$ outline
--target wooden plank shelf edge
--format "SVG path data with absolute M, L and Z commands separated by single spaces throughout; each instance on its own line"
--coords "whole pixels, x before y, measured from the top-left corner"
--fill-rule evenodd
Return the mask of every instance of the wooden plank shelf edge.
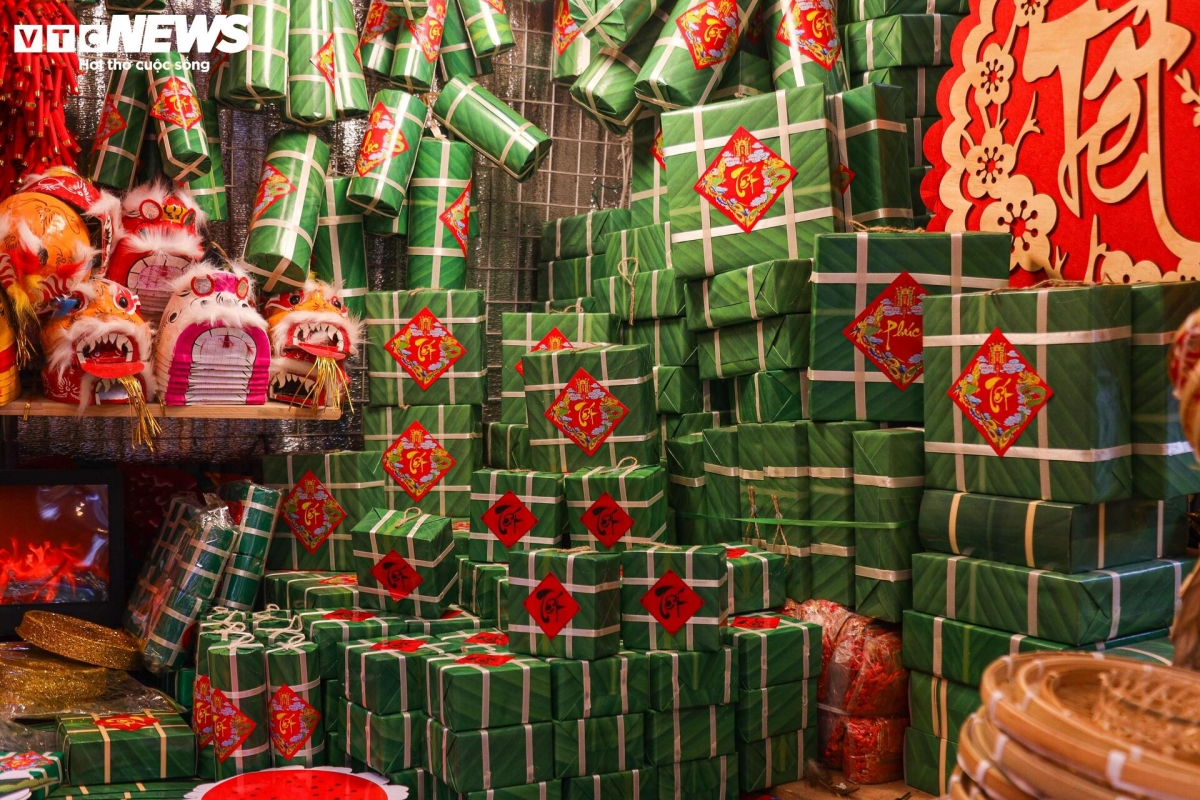
M 263 405 L 218 405 L 166 406 L 156 403 L 149 404 L 154 417 L 161 419 L 228 419 L 273 420 L 293 419 L 298 420 L 338 420 L 341 416 L 341 408 L 313 409 L 270 401 Z M 78 408 L 72 404 L 48 400 L 39 395 L 21 397 L 0 407 L 0 417 L 76 417 Z M 83 418 L 110 417 L 129 417 L 129 408 L 125 405 L 90 406 L 83 414 Z

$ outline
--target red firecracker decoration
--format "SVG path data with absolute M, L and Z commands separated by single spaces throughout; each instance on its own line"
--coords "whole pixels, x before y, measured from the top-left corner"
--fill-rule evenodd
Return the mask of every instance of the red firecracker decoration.
M 16 25 L 69 25 L 78 29 L 77 20 L 64 0 L 5 0 L 0 6 L 0 59 L 0 201 L 14 193 L 21 178 L 29 174 L 41 173 L 54 166 L 74 167 L 80 147 L 66 124 L 64 100 L 68 94 L 77 93 L 78 57 L 73 53 L 16 53 L 15 35 Z

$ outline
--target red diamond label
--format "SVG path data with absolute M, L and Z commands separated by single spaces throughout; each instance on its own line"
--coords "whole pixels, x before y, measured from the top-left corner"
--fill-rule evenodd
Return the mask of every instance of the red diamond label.
M 508 491 L 482 515 L 481 519 L 484 524 L 495 536 L 504 547 L 510 549 L 531 530 L 536 526 L 538 519 L 513 491 Z
M 94 139 L 97 144 L 128 128 L 127 123 L 120 111 L 115 97 L 110 95 L 105 98 L 104 105 L 101 112 L 101 116 Z
M 98 726 L 109 729 L 128 731 L 137 731 L 156 724 L 161 720 L 147 714 L 116 714 L 99 718 L 95 723 Z
M 423 583 L 424 579 L 406 559 L 393 549 L 377 562 L 369 572 L 383 587 L 389 594 L 393 600 L 399 601 L 411 594 Z
M 351 609 L 339 609 L 323 615 L 322 619 L 329 620 L 359 622 L 374 618 L 378 615 L 374 612 Z
M 553 45 L 557 54 L 561 56 L 572 42 L 579 36 L 581 29 L 570 13 L 567 0 L 556 0 L 552 39 Z
M 568 338 L 558 327 L 554 327 L 536 344 L 527 352 L 552 351 L 557 351 L 567 349 L 574 349 L 574 347 Z M 517 373 L 523 376 L 524 372 L 522 360 L 518 360 L 515 369 Z
M 313 472 L 309 470 L 304 474 L 284 500 L 281 510 L 284 521 L 305 550 L 311 554 L 316 552 L 346 518 L 346 512 Z
M 727 548 L 727 559 L 735 559 L 743 557 L 748 551 L 742 548 Z
M 270 734 L 271 742 L 275 751 L 286 759 L 291 759 L 305 746 L 321 723 L 321 713 L 294 691 L 290 686 L 284 685 L 277 690 L 269 701 Z
M 399 638 L 373 644 L 370 649 L 381 651 L 393 651 L 410 653 L 418 651 L 425 643 L 424 641 L 415 639 Z
M 633 526 L 634 520 L 609 493 L 605 492 L 581 515 L 581 521 L 590 533 L 606 548 L 611 549 Z
M 771 207 L 795 176 L 797 171 L 743 127 L 739 127 L 692 188 L 745 232 L 750 232 Z
M 389 353 L 423 390 L 427 389 L 465 355 L 465 349 L 459 341 L 428 308 L 423 308 L 390 340 L 386 343 L 385 348 Z
M 570 380 L 545 413 L 547 419 L 590 456 L 594 455 L 628 413 L 628 408 L 581 367 Z
M 737 617 L 729 624 L 734 627 L 751 630 L 768 630 L 777 629 L 780 624 L 780 619 L 775 617 Z
M 488 667 L 495 667 L 502 666 L 514 660 L 515 656 L 486 653 L 473 653 L 457 659 L 456 663 L 470 665 Z
M 691 56 L 696 70 L 700 70 L 722 63 L 732 57 L 737 48 L 739 23 L 738 8 L 735 0 L 706 0 L 686 10 L 677 20 L 676 24 Z
M 676 635 L 684 626 L 703 606 L 703 601 L 695 591 L 672 570 L 668 570 L 642 597 L 639 602 L 670 635 Z
M 246 509 L 244 501 L 238 500 L 228 500 L 225 504 L 229 511 L 232 520 L 235 525 L 241 525 L 244 519 Z
M 463 610 L 459 608 L 452 608 L 443 613 L 439 619 L 451 619 L 455 618 L 464 614 Z
M 463 642 L 466 644 L 495 645 L 509 645 L 509 638 L 506 634 L 497 632 L 480 632 L 468 638 Z
M 468 183 L 459 196 L 439 215 L 439 219 L 451 233 L 461 249 L 464 256 L 467 254 L 469 231 L 471 181 Z
M 826 0 L 792 0 L 776 32 L 776 39 L 789 47 L 793 47 L 808 55 L 812 60 L 827 70 L 831 70 L 837 61 L 842 49 L 832 5 Z
M 219 762 L 224 763 L 258 727 L 252 718 L 244 714 L 221 690 L 213 688 L 212 693 L 214 750 Z
M 505 13 L 505 5 L 503 0 L 484 0 L 487 4 L 497 12 L 502 14 Z
M 844 335 L 882 372 L 901 390 L 906 390 L 923 372 L 923 301 L 929 292 L 905 270 L 852 322 L 844 330 Z
M 190 85 L 178 77 L 172 76 L 157 88 L 156 99 L 150 111 L 150 115 L 170 125 L 190 130 L 202 121 L 202 114 L 199 103 Z
M 447 0 L 430 0 L 427 12 L 419 22 L 407 21 L 406 27 L 420 48 L 427 62 L 433 63 L 437 60 L 439 53 L 444 30 L 444 23 L 447 12 Z
M 368 128 L 361 143 L 356 163 L 356 172 L 359 177 L 365 177 L 388 160 L 409 150 L 409 144 L 393 114 L 382 102 L 377 102 L 372 111 L 368 120 Z
M 336 80 L 335 47 L 334 36 L 331 34 L 323 45 L 313 56 L 310 60 L 331 87 L 335 87 Z
M 256 194 L 254 207 L 251 215 L 253 220 L 258 220 L 263 214 L 284 197 L 297 191 L 296 186 L 274 166 L 269 163 L 264 163 L 262 172 Z
M 198 746 L 202 748 L 211 745 L 213 740 L 212 688 L 208 675 L 196 676 L 194 683 L 192 719 L 192 727 L 198 738 Z
M 579 604 L 566 589 L 555 575 L 549 573 L 533 590 L 523 602 L 523 606 L 537 625 L 549 639 L 553 640 L 581 609 Z
M 659 166 L 661 171 L 666 171 L 665 156 L 663 146 L 663 136 L 661 127 L 659 127 L 651 146 L 651 154 Z
M 456 464 L 455 460 L 419 422 L 414 422 L 384 453 L 382 459 L 383 467 L 411 498 L 418 503 Z
M 837 187 L 840 193 L 844 195 L 848 192 L 853 182 L 856 177 L 856 173 L 843 163 L 839 163 L 834 178 Z
M 1035 372 L 1024 357 L 997 327 L 974 356 L 947 394 L 988 442 L 999 456 L 1003 456 L 1016 441 L 1054 393 L 1039 374 Z
M 358 585 L 357 574 L 341 574 L 319 580 L 317 585 L 340 586 L 354 586 Z
M 0 772 L 33 769 L 53 765 L 54 761 L 36 752 L 28 751 L 10 755 L 0 759 Z
M 372 0 L 364 25 L 359 47 L 381 38 L 399 26 L 401 19 L 397 13 L 382 0 Z

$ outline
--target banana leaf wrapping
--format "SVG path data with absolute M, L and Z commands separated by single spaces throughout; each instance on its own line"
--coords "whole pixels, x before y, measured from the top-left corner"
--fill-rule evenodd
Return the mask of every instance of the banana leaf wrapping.
M 922 553 L 913 556 L 914 610 L 1077 646 L 1160 629 L 1172 625 L 1182 576 L 1190 571 L 1194 561 L 1162 559 L 1112 569 L 1069 575 L 944 554 Z
M 414 94 L 424 93 L 430 90 L 434 78 L 443 35 L 449 0 L 433 0 L 419 20 L 405 19 L 399 25 L 395 49 L 388 78 L 390 83 Z
M 158 781 L 147 783 L 117 783 L 105 785 L 79 785 L 63 786 L 54 793 L 55 800 L 84 800 L 84 798 L 95 798 L 95 800 L 129 800 L 134 797 L 143 800 L 174 800 L 187 794 L 203 782 L 190 778 L 176 781 Z
M 700 380 L 697 367 L 654 366 L 652 372 L 656 402 L 656 408 L 660 414 L 687 414 L 729 409 L 728 383 L 722 381 Z
M 456 4 L 466 29 L 472 52 L 476 58 L 491 58 L 513 49 L 516 44 L 503 0 L 456 0 Z M 464 78 L 472 77 L 464 74 Z
M 345 699 L 378 715 L 387 716 L 409 711 L 423 711 L 425 704 L 425 668 L 424 657 L 429 654 L 440 654 L 446 651 L 433 636 L 398 636 L 347 642 L 338 644 L 339 665 Z
M 746 690 L 756 690 L 797 681 L 807 682 L 820 674 L 822 667 L 822 648 L 821 631 L 819 626 L 776 613 L 758 613 L 731 617 L 730 625 L 722 629 L 722 641 L 736 650 L 737 677 L 744 699 Z
M 209 149 L 210 163 L 208 171 L 201 175 L 189 178 L 184 184 L 206 217 L 206 222 L 223 222 L 228 220 L 228 208 L 226 192 L 226 180 L 223 161 L 218 107 L 215 101 L 208 99 L 202 99 L 200 105 Z
M 698 279 L 778 258 L 797 259 L 812 258 L 815 235 L 840 230 L 844 223 L 837 215 L 840 195 L 833 141 L 829 134 L 824 88 L 814 86 L 757 96 L 663 115 L 663 150 L 667 166 L 673 264 L 686 279 Z M 728 187 L 728 169 L 748 168 L 767 189 L 742 195 Z M 781 139 L 780 130 L 790 131 Z
M 1130 290 L 1121 286 L 1101 286 L 1087 289 L 1061 288 L 927 298 L 925 302 L 925 399 L 927 487 L 1075 503 L 1099 503 L 1129 497 L 1132 484 L 1130 446 Z M 991 393 L 1003 419 L 996 419 L 981 405 L 980 382 L 993 371 L 992 358 L 1003 360 L 1010 376 L 1008 389 L 994 388 Z M 1019 384 L 1022 398 L 996 399 L 1003 391 L 1014 392 Z
M 533 469 L 542 472 L 569 472 L 596 466 L 615 467 L 628 456 L 638 464 L 656 464 L 660 456 L 660 444 L 654 408 L 650 353 L 645 347 L 615 345 L 529 353 L 522 357 Z M 580 408 L 595 419 L 578 419 Z M 586 407 L 579 406 L 585 400 L 589 401 Z
M 442 89 L 433 108 L 433 115 L 459 139 L 468 144 L 520 183 L 529 178 L 548 155 L 553 142 L 550 137 L 474 80 L 455 77 L 448 81 Z
M 936 123 L 940 121 L 940 117 L 931 116 L 929 117 L 914 117 L 906 118 L 905 122 L 908 129 L 906 139 L 909 149 L 910 187 L 914 182 L 911 178 L 913 169 L 931 166 L 924 152 L 924 144 L 925 136 Z M 914 208 L 921 200 L 918 193 L 912 193 Z M 923 177 L 926 172 L 923 168 L 919 174 Z M 919 188 L 919 182 L 914 184 Z
M 288 120 L 304 126 L 328 125 L 336 120 L 335 93 L 336 83 L 335 38 L 332 33 L 331 4 L 328 0 L 289 0 L 288 59 L 287 89 L 283 112 Z
M 550 313 L 568 311 L 573 311 L 579 313 L 598 313 L 598 306 L 593 297 L 585 297 L 570 298 L 558 300 L 538 301 L 534 303 L 533 307 L 543 313 Z
M 614 316 L 604 313 L 503 313 L 501 320 L 501 362 L 502 370 L 501 421 L 507 423 L 525 423 L 525 398 L 521 360 L 524 354 L 535 350 L 568 348 L 580 343 L 598 343 L 615 344 L 620 342 L 619 320 Z
M 325 712 L 321 679 L 319 675 L 319 657 L 317 644 L 305 641 L 298 635 L 295 640 L 266 648 L 265 655 L 268 686 L 268 709 L 272 760 L 275 767 L 292 766 L 322 766 L 326 763 Z
M 718 86 L 758 4 L 757 0 L 677 0 L 670 8 L 670 12 L 661 34 L 638 74 L 634 87 L 635 95 L 645 103 L 665 109 L 687 108 L 703 105 Z
M 593 282 L 592 293 L 605 311 L 632 325 L 635 320 L 644 320 L 681 317 L 686 313 L 684 281 L 672 270 L 642 271 L 638 261 L 620 263 L 616 276 Z
M 373 74 L 389 80 L 400 31 L 407 21 L 399 14 L 399 9 L 391 7 L 383 0 L 373 0 L 370 4 L 358 43 L 358 51 L 364 72 Z
M 739 466 L 740 489 L 736 513 L 729 515 L 753 518 L 809 519 L 810 510 L 810 477 L 808 441 L 811 424 L 804 422 L 738 425 L 736 462 Z M 771 552 L 783 560 L 783 579 L 779 590 L 789 599 L 807 599 L 812 591 L 811 538 L 813 527 L 772 525 L 760 523 L 733 523 L 729 527 L 740 532 L 742 540 Z
M 57 739 L 65 774 L 72 784 L 103 784 L 188 778 L 194 774 L 195 738 L 188 724 L 177 714 L 159 711 L 142 710 L 133 713 L 111 714 L 63 715 L 57 719 Z
M 393 218 L 398 217 L 404 204 L 418 154 L 427 110 L 425 105 L 414 96 L 398 89 L 381 89 L 376 94 L 347 195 L 350 202 L 369 215 Z
M 449 605 L 448 610 L 436 619 L 408 619 L 406 631 L 410 634 L 418 634 L 438 636 L 459 631 L 478 631 L 482 629 L 482 622 L 478 617 L 455 605 Z
M 471 42 L 458 3 L 448 3 L 439 57 L 440 72 L 443 82 L 457 76 L 468 78 L 493 74 L 493 66 L 491 58 L 477 58 L 472 49 Z
M 651 766 L 635 769 L 566 779 L 562 783 L 562 800 L 604 800 L 611 797 L 622 798 L 642 798 L 657 797 L 657 770 Z
M 621 560 L 618 554 L 553 550 L 537 550 L 510 557 L 508 581 L 510 589 L 508 621 L 509 646 L 512 652 L 593 661 L 614 655 L 621 649 L 620 594 Z M 613 766 L 599 771 L 620 771 Z
M 739 742 L 737 746 L 739 785 L 743 792 L 752 792 L 779 785 L 795 782 L 804 779 L 808 762 L 819 754 L 817 729 L 813 727 L 786 733 L 750 743 Z
M 952 741 L 934 736 L 911 726 L 905 733 L 904 772 L 904 781 L 907 785 L 935 796 L 944 796 L 948 792 L 949 782 L 957 763 L 957 737 Z
M 399 217 L 393 219 L 368 215 L 364 217 L 364 231 L 371 235 L 387 238 L 394 237 L 407 237 L 408 229 L 409 206 L 407 202 L 402 206 Z
M 965 15 L 969 12 L 969 0 L 846 0 L 838 5 L 838 20 L 842 24 L 905 14 L 928 14 L 937 13 L 942 14 Z
M 407 206 L 409 210 L 407 283 L 410 288 L 465 289 L 468 248 L 468 230 L 471 211 L 472 154 L 467 144 L 430 137 L 423 137 L 410 180 Z
M 799 420 L 809 418 L 809 392 L 806 372 L 802 370 L 785 371 L 779 370 L 761 372 L 735 377 L 733 381 L 733 391 L 735 418 L 738 423 L 766 423 Z
M 697 364 L 699 351 L 696 335 L 688 329 L 685 318 L 649 320 L 624 328 L 624 336 L 626 345 L 641 345 L 649 348 L 653 364 L 661 366 L 691 366 Z M 702 372 L 701 377 L 707 379 L 718 377 L 706 375 Z
M 913 215 L 908 169 L 910 161 L 907 127 L 902 109 L 903 93 L 896 87 L 872 85 L 848 90 L 828 97 L 828 104 L 838 166 L 839 192 L 834 196 L 840 207 L 841 217 L 849 227 L 860 226 L 894 228 L 911 228 Z
M 220 54 L 213 63 L 212 70 L 212 77 L 209 84 L 209 98 L 221 106 L 244 110 L 256 113 L 262 110 L 263 104 L 255 100 L 234 95 L 234 91 L 237 80 L 232 70 L 231 54 Z M 223 8 L 227 9 L 227 4 L 223 4 Z
M 551 57 L 552 81 L 570 86 L 588 66 L 599 49 L 587 36 L 583 36 L 579 25 L 572 17 L 569 6 L 569 0 L 555 0 L 551 42 L 552 48 Z
M 774 260 L 700 280 L 689 281 L 687 288 L 687 309 L 688 327 L 694 331 L 720 328 L 782 315 L 808 313 L 811 308 L 810 280 L 812 269 L 812 260 Z
M 712 520 L 700 518 L 709 516 L 703 459 L 704 439 L 702 433 L 693 433 L 664 440 L 668 475 L 667 497 L 669 509 L 675 512 L 675 539 L 678 544 L 687 547 L 719 543 L 711 539 L 710 528 Z
M 428 8 L 428 2 L 425 0 L 383 0 L 384 4 L 386 5 L 402 18 L 416 20 L 421 18 L 426 12 Z
M 499 626 L 500 593 L 507 590 L 501 582 L 507 579 L 509 564 L 478 563 L 467 561 L 460 563 L 460 582 L 462 586 L 461 598 L 469 604 L 469 609 L 487 624 Z
M 837 8 L 850 0 L 766 0 L 764 5 L 767 43 L 773 80 L 779 89 L 821 85 L 830 95 L 849 89 L 850 81 L 843 35 L 837 24 Z
M 325 179 L 325 191 L 313 245 L 312 262 L 313 274 L 319 279 L 340 287 L 339 295 L 352 316 L 361 320 L 365 315 L 365 296 L 368 290 L 366 264 L 363 211 L 347 199 L 352 179 L 344 176 L 330 176 Z
M 903 91 L 903 111 L 905 117 L 920 117 L 937 115 L 936 103 L 938 88 L 942 79 L 949 70 L 949 66 L 942 67 L 890 67 L 853 74 L 851 83 L 864 86 L 875 83 L 880 83 L 898 86 Z
M 351 763 L 358 762 L 379 773 L 392 773 L 416 767 L 424 763 L 425 752 L 423 739 L 428 718 L 422 712 L 407 712 L 389 715 L 379 715 L 353 703 L 342 700 L 338 704 L 338 711 L 343 719 L 347 756 Z
M 766 371 L 802 369 L 808 365 L 810 314 L 791 314 L 697 333 L 700 377 L 706 379 L 718 379 Z
M 323 580 L 327 581 L 326 585 L 356 585 L 356 576 L 352 573 L 333 573 L 289 570 L 269 572 L 264 577 L 264 603 L 288 610 L 294 584 L 299 598 L 303 602 L 305 594 L 310 587 L 319 586 Z M 256 631 L 264 619 L 252 622 L 252 628 Z M 281 619 L 285 626 L 291 622 L 291 617 Z M 270 628 L 271 624 L 262 624 L 261 627 Z
M 161 68 L 150 70 L 148 91 L 149 115 L 153 120 L 163 170 L 172 180 L 185 181 L 207 174 L 211 165 L 208 142 L 208 135 L 203 123 L 203 114 L 191 75 L 189 61 L 177 52 L 169 51 L 153 63 Z
M 951 38 L 962 16 L 936 14 L 903 14 L 851 23 L 842 28 L 847 65 L 853 74 L 891 67 L 934 67 L 951 63 Z
M 609 0 L 567 0 L 567 11 L 581 33 L 591 39 L 598 48 L 618 49 L 623 47 L 645 30 L 659 10 L 659 0 L 637 0 L 633 2 L 613 2 Z M 663 12 L 662 17 L 665 22 L 666 16 Z M 656 31 L 652 39 L 657 37 Z
M 1185 504 L 1180 497 L 1168 501 L 1126 500 L 1097 505 L 1081 505 L 929 490 L 921 501 L 920 543 L 926 550 L 963 555 L 1056 572 L 1075 574 L 1162 558 L 1182 557 L 1186 552 L 1188 529 Z
M 483 466 L 483 432 L 481 409 L 477 406 L 458 405 L 454 406 L 413 406 L 406 408 L 367 408 L 363 415 L 364 448 L 383 452 L 384 471 L 389 475 L 385 485 L 386 508 L 401 511 L 414 507 L 443 517 L 466 518 L 470 513 L 471 474 Z M 406 459 L 405 453 L 419 439 L 434 454 L 433 463 L 428 465 Z M 416 425 L 425 430 L 418 436 L 413 436 Z
M 150 73 L 138 63 L 129 69 L 119 69 L 112 71 L 92 148 L 89 155 L 86 176 L 95 184 L 122 192 L 132 189 L 136 179 L 138 154 L 149 125 L 149 93 Z
M 493 790 L 459 793 L 452 790 L 445 784 L 438 782 L 434 778 L 436 784 L 434 797 L 438 800 L 489 800 L 493 798 L 497 800 L 560 800 L 564 797 L 563 790 L 564 782 L 556 780 L 539 782 Z
M 736 798 L 739 792 L 738 759 L 735 754 L 716 758 L 685 762 L 662 766 L 657 769 L 658 779 L 657 797 L 661 800 L 691 800 L 695 798 Z
M 254 607 L 265 570 L 265 556 L 232 555 L 223 573 L 221 583 L 214 597 L 213 602 L 223 606 L 245 610 L 249 610 Z
M 809 424 L 810 504 L 810 520 L 850 523 L 854 520 L 854 504 L 853 437 L 857 432 L 876 429 L 877 424 L 864 422 L 833 422 Z M 856 536 L 854 527 L 830 525 L 811 527 L 812 596 L 852 607 L 855 601 L 855 586 Z
M 1190 311 L 1200 305 L 1200 288 L 1189 282 L 1168 284 L 1139 285 L 1132 287 L 1132 467 L 1134 496 L 1161 499 L 1200 491 L 1200 472 L 1179 420 L 1179 407 L 1168 374 L 1163 368 L 1178 329 Z
M 276 592 L 284 591 L 283 603 L 292 610 L 336 609 L 360 606 L 357 573 L 274 573 L 269 579 L 276 584 Z M 302 578 L 288 577 L 290 575 L 302 575 Z
M 572 98 L 604 128 L 615 135 L 625 134 L 645 108 L 633 92 L 637 76 L 659 37 L 667 18 L 666 12 L 662 9 L 652 10 L 652 14 L 628 42 L 621 45 L 607 44 L 600 49 L 570 88 Z M 648 0 L 640 0 L 635 4 L 620 4 L 618 10 L 627 5 L 650 9 L 654 4 Z M 581 7 L 587 0 L 569 3 L 573 7 Z
M 630 229 L 630 212 L 626 209 L 617 208 L 597 210 L 570 217 L 553 219 L 542 224 L 539 261 L 545 262 L 604 255 L 612 240 L 612 234 Z M 592 283 L 588 280 L 587 289 Z
M 288 85 L 288 38 L 290 6 L 277 0 L 229 0 L 227 14 L 245 14 L 251 19 L 248 29 L 250 44 L 242 51 L 230 54 L 228 65 L 228 83 L 222 87 L 221 94 L 241 103 L 270 104 L 285 98 Z M 213 98 L 221 101 L 220 95 Z
M 507 470 L 525 470 L 530 468 L 531 460 L 528 425 L 522 424 L 492 423 L 488 425 L 488 465 L 496 469 Z
M 329 147 L 314 134 L 293 130 L 284 130 L 274 135 L 268 144 L 243 253 L 247 266 L 263 292 L 283 291 L 288 287 L 302 287 L 308 277 L 316 228 L 325 194 L 325 181 L 329 158 Z
M 714 411 L 682 414 L 659 414 L 660 440 L 664 442 L 670 439 L 704 431 L 714 428 L 727 427 L 733 424 L 731 411 Z M 672 519 L 669 515 L 668 519 L 669 531 Z M 660 465 L 664 465 L 664 461 L 660 459 Z
M 623 650 L 612 656 L 588 662 L 571 659 L 547 658 L 551 668 L 552 692 L 552 719 L 562 721 L 640 713 L 648 709 L 648 659 L 646 653 Z
M 564 482 L 568 530 L 572 547 L 585 546 L 603 552 L 621 552 L 646 545 L 671 543 L 668 537 L 666 491 L 667 471 L 659 466 L 640 466 L 635 464 L 615 467 L 596 467 L 568 474 Z
M 982 705 L 980 691 L 974 688 L 914 670 L 909 677 L 909 703 L 912 727 L 929 735 L 957 742 L 963 722 Z
M 709 102 L 717 102 L 732 99 L 739 99 L 773 92 L 775 88 L 772 80 L 770 64 L 763 58 L 743 50 L 739 50 L 732 59 L 719 86 L 710 96 Z
M 471 529 L 468 553 L 472 562 L 492 562 L 509 563 L 509 553 L 560 547 L 563 541 L 562 532 L 565 525 L 566 513 L 562 474 L 492 469 L 482 469 L 474 472 L 471 478 Z
M 268 710 L 268 689 L 264 646 L 256 642 L 232 642 L 214 645 L 208 652 L 208 675 L 212 690 L 213 736 L 217 780 L 270 767 L 272 762 L 270 747 L 270 716 Z
M 644 718 L 642 713 L 554 722 L 555 775 L 563 779 L 622 772 L 641 767 L 643 763 L 644 741 Z
M 1153 638 L 1130 644 L 1126 644 L 1099 651 L 1099 655 L 1135 659 L 1158 665 L 1168 666 L 1172 664 L 1175 650 L 1173 642 L 1169 636 Z
M 899 624 L 902 612 L 912 606 L 912 555 L 922 550 L 916 524 L 924 491 L 924 466 L 923 435 L 920 429 L 890 428 L 885 430 L 859 431 L 854 434 L 854 513 L 856 522 L 896 524 L 896 527 L 878 528 L 864 527 L 856 530 L 855 579 L 855 607 L 859 614 Z
M 729 428 L 713 428 L 703 432 L 703 468 L 705 475 L 705 495 L 708 515 L 712 517 L 703 521 L 707 530 L 708 538 L 715 542 L 732 542 L 742 540 L 742 527 L 732 519 L 740 515 L 741 473 L 739 461 L 738 428 Z
M 727 546 L 729 608 L 731 614 L 759 611 L 782 606 L 785 600 L 785 560 L 783 556 L 768 552 L 751 544 L 740 544 Z
M 543 722 L 550 719 L 550 666 L 540 659 L 513 654 L 452 653 L 426 656 L 426 707 L 430 718 L 456 732 L 484 729 L 493 729 Z
M 1007 285 L 1009 236 L 985 233 L 947 234 L 870 233 L 818 236 L 812 276 L 813 320 L 809 377 L 812 415 L 817 420 L 863 419 L 918 422 L 923 419 L 923 391 L 915 384 L 925 381 L 921 344 L 891 346 L 891 335 L 885 326 L 888 308 L 911 309 L 900 315 L 895 331 L 923 329 L 921 291 L 934 295 L 995 289 Z
M 334 85 L 334 106 L 336 119 L 341 120 L 365 116 L 369 109 L 367 88 L 362 64 L 359 60 L 358 47 L 358 33 L 352 0 L 328 0 L 330 7 L 330 19 L 332 39 Z
M 454 543 L 449 518 L 422 513 L 414 514 L 376 509 L 363 518 L 353 529 L 354 554 L 359 590 L 365 606 L 418 617 L 436 619 L 446 611 L 457 588 L 457 563 L 453 556 Z
M 921 196 L 921 187 L 925 178 L 932 170 L 931 166 L 911 167 L 909 171 L 911 194 L 913 199 L 914 221 L 914 228 L 925 228 L 929 220 L 922 222 L 921 218 L 927 218 L 931 216 Z
M 239 481 L 221 485 L 219 497 L 229 506 L 232 519 L 235 524 L 235 541 L 232 554 L 264 559 L 268 552 L 282 497 L 279 491 L 247 481 Z
M 25 788 L 31 788 L 29 800 L 43 800 L 61 785 L 64 775 L 61 752 L 49 751 L 39 753 L 35 751 L 8 751 L 0 753 L 0 790 L 9 793 Z
M 668 193 L 665 159 L 663 155 L 661 121 L 657 109 L 644 109 L 633 124 L 630 190 L 630 223 L 633 228 L 669 223 Z
M 594 280 L 609 277 L 609 272 L 605 255 L 598 255 L 539 262 L 537 266 L 537 297 L 551 300 L 570 300 L 572 305 L 576 297 L 581 296 L 590 297 Z
M 715 758 L 736 753 L 735 726 L 735 708 L 731 705 L 682 708 L 666 711 L 648 711 L 645 715 L 646 760 L 652 765 L 661 767 L 680 762 Z
M 486 367 L 484 297 L 481 291 L 414 290 L 405 292 L 371 292 L 367 294 L 368 382 L 372 406 L 437 405 L 482 405 L 486 400 Z M 427 334 L 433 334 L 441 349 L 436 358 L 425 359 L 425 353 L 417 354 L 415 344 L 421 344 Z
M 228 562 L 237 535 L 230 516 L 222 509 L 218 511 L 206 509 L 195 518 L 190 527 L 188 538 L 181 543 L 178 557 L 169 571 L 167 581 L 174 590 L 208 601 L 214 597 L 219 586 L 224 569 Z
M 319 646 L 321 676 L 324 681 L 339 681 L 343 674 L 343 661 L 339 659 L 338 643 L 405 635 L 409 624 L 406 618 L 396 615 L 388 615 L 375 611 L 356 609 L 303 611 L 295 613 L 305 635 Z
M 724 548 L 719 546 L 683 548 L 655 546 L 647 549 L 626 551 L 623 555 L 623 576 L 621 592 L 622 636 L 624 644 L 631 649 L 720 651 L 720 628 L 729 614 L 728 577 Z
M 627 228 L 609 234 L 605 247 L 604 257 L 607 276 L 621 275 L 622 262 L 627 262 L 632 266 L 625 266 L 626 271 L 636 268 L 639 273 L 670 269 L 673 267 L 670 248 L 670 223 L 663 223 L 634 228 Z
M 554 780 L 554 725 L 548 722 L 481 730 L 453 731 L 431 718 L 427 723 L 425 735 L 427 768 L 452 790 L 462 793 L 487 791 Z
M 760 689 L 743 690 L 736 707 L 736 733 L 740 747 L 744 743 L 756 743 L 802 729 L 817 728 L 817 681 L 813 679 L 779 684 Z

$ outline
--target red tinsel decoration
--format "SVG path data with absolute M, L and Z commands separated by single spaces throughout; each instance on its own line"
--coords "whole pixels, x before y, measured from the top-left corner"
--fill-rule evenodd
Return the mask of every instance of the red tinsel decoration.
M 64 99 L 69 94 L 77 93 L 78 57 L 73 53 L 16 53 L 15 48 L 15 25 L 70 25 L 78 29 L 77 19 L 63 0 L 4 0 L 0 5 L 0 108 L 7 109 L 7 115 L 0 109 L 0 201 L 14 193 L 22 177 L 62 165 L 74 167 L 80 147 L 66 124 Z

